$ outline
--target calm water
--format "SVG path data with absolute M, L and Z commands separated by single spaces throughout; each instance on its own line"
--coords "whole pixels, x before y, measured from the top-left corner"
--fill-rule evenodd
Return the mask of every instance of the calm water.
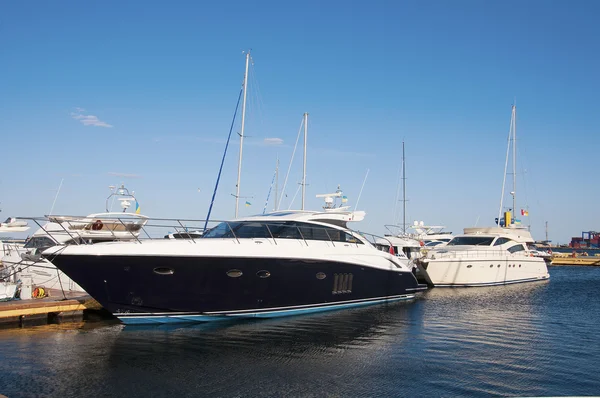
M 314 396 L 318 397 L 504 395 L 599 395 L 600 328 L 600 267 L 552 267 L 550 282 L 490 288 L 434 289 L 411 302 L 273 320 L 181 327 L 126 327 L 108 322 L 53 326 L 0 331 L 0 393 L 10 397 L 29 396 L 229 396 Z

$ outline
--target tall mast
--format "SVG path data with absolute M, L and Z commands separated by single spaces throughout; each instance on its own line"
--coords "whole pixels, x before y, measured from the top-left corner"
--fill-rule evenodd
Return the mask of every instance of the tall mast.
M 279 159 L 277 155 L 276 167 L 275 178 L 275 190 L 274 207 L 275 212 L 278 208 L 278 181 L 279 163 Z
M 305 210 L 305 198 L 306 176 L 306 171 L 307 149 L 307 129 L 308 113 L 304 113 L 304 151 L 303 166 L 302 189 L 302 197 L 301 210 Z
M 513 161 L 513 188 L 512 192 L 513 206 L 513 213 L 516 216 L 517 211 L 516 206 L 516 105 L 512 105 L 512 121 L 513 133 L 512 137 L 513 141 L 513 155 L 512 153 Z
M 513 128 L 515 126 L 516 110 L 515 106 L 513 103 L 509 129 L 509 133 L 507 141 L 507 145 L 505 163 L 503 178 L 501 199 L 500 202 L 500 206 L 497 221 L 498 219 L 497 223 L 500 227 L 500 222 L 502 216 L 506 184 L 506 181 L 508 173 L 509 160 L 511 145 L 511 139 L 513 144 L 513 191 L 510 192 L 513 197 L 513 216 L 515 211 L 515 202 L 516 176 L 515 172 L 516 166 L 515 151 L 514 151 L 516 147 L 513 138 L 514 133 Z M 508 227 L 511 225 L 506 225 L 506 219 L 505 221 L 504 227 Z
M 240 193 L 240 183 L 242 163 L 243 144 L 244 136 L 245 119 L 246 107 L 247 89 L 248 77 L 248 72 L 250 56 L 249 50 L 246 54 L 245 73 L 243 87 L 243 94 L 242 117 L 241 123 L 240 142 L 239 158 L 238 167 L 238 173 L 236 187 L 236 193 L 235 218 L 239 217 L 238 216 L 239 203 Z
M 406 187 L 405 166 L 405 144 L 403 140 L 402 145 L 402 166 L 403 174 L 402 178 L 403 182 L 403 232 L 406 233 L 406 194 L 405 196 L 406 191 Z

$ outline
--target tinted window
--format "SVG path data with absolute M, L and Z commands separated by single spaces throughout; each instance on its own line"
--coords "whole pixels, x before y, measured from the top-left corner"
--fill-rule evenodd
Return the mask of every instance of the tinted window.
M 26 248 L 38 248 L 40 252 L 41 251 L 45 250 L 45 249 L 56 245 L 56 243 L 48 237 L 33 237 L 23 246 Z
M 257 222 L 243 222 L 245 223 L 240 223 L 235 227 L 233 228 L 236 236 L 241 239 L 242 238 L 248 239 L 251 238 L 267 238 L 271 237 L 271 236 L 265 225 L 265 224 Z
M 494 246 L 498 246 L 508 242 L 510 241 L 510 239 L 503 237 L 499 237 L 494 244 Z
M 233 238 L 233 234 L 231 230 L 230 225 L 234 226 L 239 223 L 230 223 L 228 226 L 228 223 L 220 223 L 215 227 L 211 229 L 205 234 L 204 233 L 204 238 Z
M 507 249 L 510 253 L 514 253 L 516 252 L 523 251 L 526 249 L 520 244 L 513 246 Z
M 488 246 L 490 246 L 494 238 L 492 237 L 470 236 L 462 236 L 460 237 L 455 237 L 447 244 L 448 246 L 461 245 Z
M 328 227 L 314 226 L 300 223 L 299 226 L 303 238 L 307 240 L 338 241 L 342 241 L 342 235 L 346 236 L 344 232 Z

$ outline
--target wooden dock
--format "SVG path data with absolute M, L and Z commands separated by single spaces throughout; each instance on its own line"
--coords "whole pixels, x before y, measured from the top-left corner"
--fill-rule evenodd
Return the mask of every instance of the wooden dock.
M 40 299 L 16 300 L 0 302 L 0 327 L 19 327 L 32 326 L 51 323 L 57 323 L 75 321 L 82 321 L 85 311 L 100 311 L 102 308 L 97 302 L 88 295 L 84 293 L 73 293 L 69 292 L 64 295 L 60 290 L 54 290 L 50 289 L 50 297 Z

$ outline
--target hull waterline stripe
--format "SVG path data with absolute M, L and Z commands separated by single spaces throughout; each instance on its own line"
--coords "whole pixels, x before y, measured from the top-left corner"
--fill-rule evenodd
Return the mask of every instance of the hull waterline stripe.
M 306 307 L 282 307 L 278 309 L 254 309 L 241 312 L 199 313 L 153 313 L 115 314 L 124 324 L 144 323 L 161 323 L 184 322 L 197 321 L 230 320 L 234 318 L 253 317 L 274 317 L 297 314 L 332 310 L 353 307 L 410 299 L 416 297 L 412 294 L 393 296 L 383 298 L 314 306 Z

